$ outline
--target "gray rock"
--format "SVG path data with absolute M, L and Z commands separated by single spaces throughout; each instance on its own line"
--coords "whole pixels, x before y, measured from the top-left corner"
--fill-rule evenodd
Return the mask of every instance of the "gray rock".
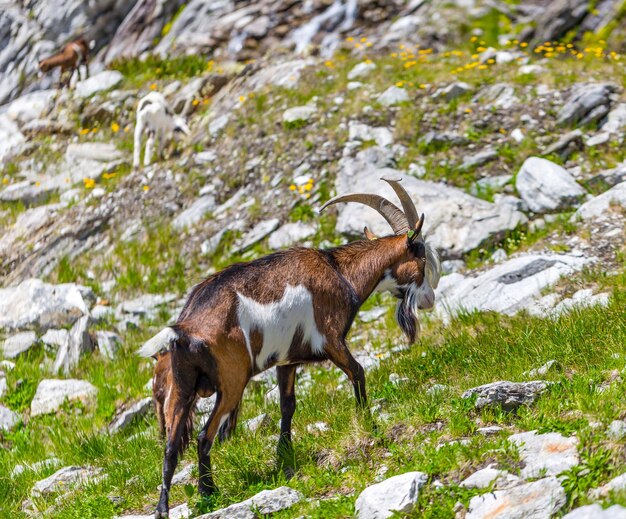
M 110 331 L 104 331 L 100 330 L 95 332 L 97 346 L 101 354 L 105 357 L 112 360 L 115 359 L 118 350 L 121 345 L 121 337 L 117 333 Z
M 215 394 L 211 396 L 206 398 L 199 398 L 196 404 L 196 412 L 198 416 L 208 418 L 208 417 L 214 409 L 216 398 Z
M 218 136 L 224 129 L 227 125 L 231 117 L 227 114 L 224 114 L 219 116 L 214 119 L 209 123 L 208 128 L 209 134 L 213 137 Z
M 14 155 L 20 152 L 26 141 L 25 137 L 20 131 L 16 123 L 7 116 L 3 114 L 0 114 L 0 164 Z
M 316 106 L 310 105 L 305 105 L 303 106 L 298 106 L 287 109 L 283 114 L 282 119 L 284 123 L 290 124 L 303 122 L 307 122 L 316 114 L 317 110 Z
M 394 512 L 405 514 L 409 513 L 414 509 L 419 497 L 419 492 L 428 479 L 427 474 L 420 472 L 408 472 L 403 474 L 389 478 L 377 484 L 367 487 L 358 497 L 355 504 L 356 518 L 361 519 L 382 519 L 394 516 Z
M 372 322 L 377 320 L 387 313 L 387 308 L 383 307 L 376 307 L 371 310 L 367 311 L 360 311 L 358 315 L 360 320 L 365 323 Z
M 554 143 L 545 149 L 544 153 L 545 155 L 554 154 L 558 154 L 564 161 L 575 151 L 583 149 L 583 134 L 578 128 L 566 134 L 560 138 Z
M 462 82 L 454 82 L 447 86 L 439 89 L 433 94 L 434 99 L 435 98 L 443 97 L 446 101 L 450 101 L 467 93 L 471 91 L 472 87 L 468 83 Z
M 2 352 L 4 357 L 11 359 L 14 358 L 27 351 L 37 342 L 37 337 L 35 332 L 20 332 L 8 338 L 4 341 Z
M 2 372 L 0 372 L 0 398 L 1 398 L 5 395 L 8 388 L 8 386 L 6 378 Z
M 21 202 L 27 205 L 32 205 L 40 202 L 44 202 L 52 190 L 37 184 L 37 182 L 32 180 L 23 180 L 25 181 L 16 182 L 9 185 L 0 192 L 0 201 L 9 202 Z
M 74 379 L 45 379 L 40 382 L 38 386 L 34 397 L 31 403 L 31 417 L 54 412 L 61 407 L 66 400 L 71 401 L 78 400 L 85 404 L 92 402 L 95 398 L 97 394 L 97 388 L 87 381 Z
M 46 329 L 71 324 L 83 315 L 88 314 L 89 310 L 83 296 L 83 289 L 88 289 L 72 283 L 68 284 L 52 285 L 37 279 L 27 279 L 16 287 L 0 288 L 0 327 L 9 330 L 28 328 Z
M 175 294 L 167 293 L 165 294 L 145 294 L 134 299 L 120 303 L 116 309 L 116 316 L 122 316 L 128 314 L 150 318 L 155 316 L 159 307 L 163 306 L 176 300 L 177 298 Z
M 510 315 L 533 306 L 534 302 L 541 294 L 542 289 L 555 283 L 563 277 L 582 270 L 584 266 L 594 262 L 595 258 L 587 256 L 567 254 L 525 254 L 510 259 L 474 276 L 466 276 L 456 273 L 442 277 L 436 292 L 437 302 L 435 310 L 437 314 L 445 318 L 463 311 L 494 311 Z
M 593 499 L 603 499 L 608 497 L 613 492 L 621 492 L 626 490 L 626 472 L 612 479 L 604 485 L 596 489 L 590 490 L 590 497 Z
M 457 259 L 459 260 L 446 260 L 441 263 L 443 273 L 446 274 L 456 273 L 466 268 L 466 264 L 463 260 Z
M 276 250 L 286 248 L 296 244 L 301 244 L 302 241 L 314 235 L 317 231 L 317 227 L 312 224 L 301 222 L 295 222 L 283 225 L 271 234 L 268 240 L 268 245 L 271 249 Z
M 565 313 L 567 313 L 575 309 L 585 308 L 597 305 L 600 306 L 608 306 L 610 298 L 610 293 L 602 293 L 594 295 L 591 289 L 582 289 L 573 294 L 571 298 L 567 298 L 562 300 L 547 312 L 550 317 L 555 318 Z
M 496 435 L 503 431 L 503 427 L 497 426 L 489 426 L 485 427 L 481 427 L 476 429 L 476 432 L 485 436 L 491 436 Z
M 560 166 L 548 160 L 536 157 L 530 157 L 523 164 L 516 178 L 516 187 L 522 198 L 529 208 L 536 213 L 542 213 L 560 211 L 578 203 L 586 193 L 584 189 L 578 185 L 569 172 Z
M 199 516 L 195 519 L 255 519 L 260 515 L 271 514 L 289 508 L 303 499 L 303 495 L 300 492 L 285 486 L 272 490 L 264 490 L 252 497 L 240 503 L 234 504 L 228 507 L 211 513 Z
M 114 308 L 110 306 L 100 305 L 95 305 L 91 310 L 91 317 L 94 322 L 100 322 L 114 315 Z
M 557 114 L 557 124 L 562 125 L 568 125 L 576 123 L 586 124 L 598 120 L 609 112 L 610 99 L 610 95 L 618 90 L 615 85 L 606 83 L 602 84 L 586 83 L 588 84 L 580 84 L 575 86 L 570 97 L 565 104 Z
M 377 145 L 382 147 L 391 146 L 393 143 L 393 134 L 388 128 L 382 127 L 372 127 L 356 121 L 350 121 L 348 125 L 349 135 L 349 140 L 358 140 L 364 142 L 371 141 L 375 141 Z
M 410 100 L 408 93 L 402 88 L 398 87 L 394 85 L 390 87 L 378 96 L 376 100 L 380 104 L 384 106 L 394 106 L 406 102 Z
M 123 80 L 123 76 L 119 71 L 113 70 L 106 70 L 81 81 L 77 82 L 74 91 L 74 95 L 84 98 L 90 97 L 96 93 L 112 89 L 120 84 Z
M 496 83 L 496 84 L 485 87 L 479 91 L 473 101 L 491 105 L 495 108 L 499 108 L 507 110 L 519 103 L 519 99 L 515 95 L 514 88 L 510 85 L 503 83 Z
M 624 130 L 626 127 L 626 103 L 617 103 L 611 110 L 607 115 L 607 120 L 602 126 L 603 132 L 607 132 L 610 134 L 614 134 Z
M 186 519 L 192 517 L 192 512 L 189 507 L 187 503 L 185 503 L 174 507 L 169 510 L 168 519 Z M 130 514 L 132 515 L 117 516 L 116 519 L 153 519 L 155 514 L 142 515 Z M 174 485 L 174 479 L 172 479 L 172 485 Z
M 16 413 L 4 406 L 0 404 L 0 430 L 9 431 L 20 421 L 20 416 Z
M 513 486 L 519 482 L 519 478 L 507 472 L 507 471 L 495 468 L 492 464 L 478 471 L 477 471 L 459 483 L 459 486 L 466 488 L 476 488 L 481 489 L 490 487 L 494 482 L 496 487 L 501 488 L 505 486 Z
M 378 193 L 392 201 L 396 200 L 395 194 L 390 186 L 379 179 L 384 176 L 390 178 L 403 178 L 403 187 L 409 192 L 417 207 L 426 214 L 425 231 L 430 243 L 439 250 L 446 259 L 458 257 L 484 243 L 502 236 L 505 231 L 525 222 L 526 218 L 523 214 L 508 207 L 502 207 L 474 197 L 458 189 L 439 183 L 424 181 L 405 175 L 394 169 L 382 166 L 386 161 L 382 160 L 385 156 L 383 148 L 371 147 L 358 153 L 355 158 L 345 157 L 340 160 L 340 168 L 336 181 L 336 190 L 338 195 L 355 192 L 369 192 Z M 364 224 L 377 235 L 382 236 L 390 233 L 390 227 L 379 214 L 370 208 L 359 204 L 342 204 L 338 206 L 339 214 L 336 230 L 345 234 L 361 236 Z
M 432 145 L 439 146 L 446 145 L 457 146 L 465 144 L 469 141 L 466 138 L 455 132 L 440 132 L 430 131 L 420 138 L 420 142 L 426 146 L 430 146 Z
M 605 192 L 589 200 L 579 207 L 572 219 L 594 220 L 601 217 L 606 213 L 610 211 L 612 206 L 617 206 L 626 207 L 626 181 L 624 181 Z
M 35 497 L 42 497 L 61 492 L 65 492 L 95 479 L 102 474 L 102 469 L 87 466 L 83 467 L 77 466 L 68 466 L 59 470 L 46 479 L 36 482 L 31 491 L 31 495 Z
M 308 424 L 306 429 L 309 434 L 318 434 L 326 432 L 331 429 L 330 428 L 330 427 L 327 423 L 323 422 L 313 422 L 315 423 Z
M 470 194 L 476 196 L 481 193 L 485 193 L 491 191 L 495 191 L 501 189 L 513 179 L 513 175 L 504 174 L 492 177 L 486 177 L 479 180 L 473 184 L 470 189 Z
M 470 502 L 466 519 L 548 519 L 566 504 L 566 493 L 555 477 L 549 477 L 530 483 L 526 483 L 509 489 L 496 491 L 473 497 Z
M 262 428 L 266 427 L 271 425 L 271 420 L 268 414 L 263 413 L 253 418 L 249 419 L 244 422 L 244 425 L 250 432 L 255 433 Z
M 574 509 L 568 514 L 564 515 L 562 519 L 626 519 L 626 508 L 619 505 L 614 505 L 605 509 L 604 510 L 600 504 L 591 504 Z
M 613 420 L 607 430 L 607 435 L 611 440 L 616 441 L 622 440 L 626 435 L 626 422 L 622 420 Z
M 173 476 L 171 484 L 173 485 L 182 484 L 186 484 L 191 482 L 194 465 L 189 463 L 176 473 Z
M 66 376 L 77 365 L 82 355 L 87 352 L 92 351 L 94 347 L 94 342 L 88 330 L 90 320 L 90 316 L 83 316 L 74 324 L 68 335 L 66 340 L 60 347 L 57 353 L 53 367 L 53 373 L 63 372 Z
M 56 93 L 56 90 L 39 90 L 20 97 L 11 102 L 6 109 L 6 113 L 12 120 L 21 125 L 40 118 L 46 115 L 53 105 L 53 99 Z
M 523 479 L 536 478 L 546 476 L 556 476 L 579 464 L 578 445 L 578 439 L 574 437 L 565 437 L 555 432 L 539 434 L 535 431 L 531 431 L 512 435 L 507 440 L 519 448 L 520 456 L 525 465 L 521 470 L 520 475 Z
M 16 477 L 22 474 L 27 471 L 34 472 L 39 472 L 42 470 L 50 468 L 54 468 L 61 464 L 61 460 L 55 457 L 51 457 L 34 463 L 19 464 L 15 466 L 11 472 L 11 477 Z
M 368 61 L 359 63 L 352 68 L 348 74 L 347 77 L 348 80 L 354 80 L 358 78 L 363 78 L 367 76 L 377 68 L 376 64 L 372 61 Z
M 202 254 L 207 255 L 213 255 L 217 250 L 225 233 L 228 231 L 228 228 L 222 228 L 222 229 L 206 240 L 201 244 L 201 250 Z
M 519 382 L 499 381 L 469 389 L 462 394 L 462 398 L 469 398 L 477 395 L 475 406 L 478 409 L 488 406 L 495 405 L 499 405 L 506 411 L 511 411 L 522 405 L 528 405 L 533 403 L 548 387 L 548 383 L 543 381 Z
M 132 424 L 135 420 L 140 418 L 147 414 L 152 407 L 152 397 L 147 397 L 135 403 L 116 417 L 114 421 L 109 425 L 108 429 L 111 434 L 117 433 L 125 429 Z
M 273 218 L 261 222 L 257 224 L 236 243 L 233 250 L 234 253 L 238 253 L 243 252 L 262 240 L 277 229 L 280 223 L 279 218 Z
M 473 155 L 469 155 L 465 156 L 461 165 L 461 169 L 466 170 L 475 168 L 483 165 L 498 158 L 498 154 L 496 150 L 491 149 L 487 149 L 479 152 Z
M 603 131 L 593 136 L 586 141 L 586 146 L 591 147 L 601 145 L 607 143 L 610 139 L 610 133 Z
M 212 195 L 206 195 L 196 199 L 191 206 L 180 213 L 173 219 L 172 223 L 173 227 L 180 230 L 186 227 L 190 227 L 198 223 L 204 218 L 206 214 L 214 210 L 216 207 L 215 197 Z

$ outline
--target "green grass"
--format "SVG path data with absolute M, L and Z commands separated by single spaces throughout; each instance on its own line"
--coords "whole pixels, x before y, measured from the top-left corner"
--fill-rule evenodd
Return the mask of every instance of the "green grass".
M 587 502 L 587 490 L 626 470 L 621 448 L 607 441 L 601 431 L 592 431 L 587 423 L 598 420 L 606 425 L 623 414 L 624 381 L 616 380 L 604 394 L 596 390 L 612 370 L 622 369 L 626 352 L 626 319 L 623 313 L 626 296 L 623 285 L 615 289 L 609 307 L 579 310 L 551 322 L 522 315 L 508 317 L 483 312 L 462 316 L 446 327 L 430 322 L 420 342 L 405 352 L 392 354 L 366 376 L 370 402 L 380 402 L 387 419 L 376 413 L 379 430 L 374 433 L 356 412 L 351 388 L 342 373 L 326 364 L 307 368 L 313 380 L 310 390 L 297 389 L 298 405 L 294 420 L 297 475 L 288 482 L 277 467 L 275 455 L 275 425 L 253 434 L 240 427 L 232 439 L 213 448 L 214 465 L 220 492 L 209 504 L 214 509 L 244 499 L 263 489 L 288 484 L 314 499 L 275 515 L 280 518 L 311 517 L 352 517 L 355 495 L 374 480 L 382 463 L 388 467 L 387 477 L 411 470 L 421 470 L 448 485 L 441 491 L 427 486 L 412 517 L 451 517 L 456 501 L 466 503 L 479 491 L 459 489 L 458 482 L 477 469 L 494 462 L 514 472 L 520 467 L 516 452 L 505 441 L 506 434 L 486 438 L 474 433 L 477 427 L 495 423 L 512 431 L 537 429 L 579 435 L 582 467 L 568 472 L 564 485 L 568 493 L 568 509 Z M 103 468 L 109 477 L 62 501 L 53 517 L 109 517 L 127 511 L 148 511 L 157 501 L 162 447 L 152 415 L 119 434 L 111 437 L 100 431 L 113 417 L 117 405 L 145 396 L 153 362 L 138 359 L 132 352 L 165 321 L 127 332 L 119 359 L 110 362 L 96 354 L 85 357 L 70 376 L 89 380 L 98 387 L 98 400 L 93 408 L 67 404 L 58 414 L 33 418 L 2 438 L 5 448 L 0 453 L 0 501 L 5 515 L 16 516 L 35 481 L 55 471 L 51 468 L 10 479 L 9 472 L 16 463 L 35 462 L 56 455 L 64 464 L 91 465 Z M 464 389 L 496 380 L 522 380 L 522 373 L 553 358 L 564 368 L 546 376 L 556 384 L 533 405 L 508 414 L 498 409 L 473 410 L 471 401 L 459 398 Z M 9 390 L 2 403 L 18 411 L 26 410 L 38 382 L 47 375 L 39 366 L 45 357 L 41 347 L 20 358 L 15 369 L 8 373 Z M 362 337 L 351 345 L 357 351 L 368 342 L 375 351 L 388 351 L 403 340 L 390 314 L 374 325 L 356 324 L 353 334 Z M 257 385 L 247 388 L 240 421 L 267 412 L 274 425 L 279 419 L 278 404 L 264 402 L 264 389 Z M 318 421 L 328 422 L 330 431 L 320 434 L 309 434 L 306 425 Z M 172 493 L 172 504 L 186 501 L 191 490 L 178 485 Z M 429 396 L 425 390 L 434 383 L 447 384 L 449 391 Z M 454 444 L 438 449 L 436 445 L 463 437 L 470 438 L 470 445 Z M 388 382 L 391 372 L 410 379 L 401 386 Z M 36 501 L 41 510 L 54 504 L 54 496 Z M 194 445 L 185 455 L 183 463 L 195 461 Z M 190 501 L 206 508 L 194 491 Z M 377 297 L 375 302 L 385 304 L 389 299 Z

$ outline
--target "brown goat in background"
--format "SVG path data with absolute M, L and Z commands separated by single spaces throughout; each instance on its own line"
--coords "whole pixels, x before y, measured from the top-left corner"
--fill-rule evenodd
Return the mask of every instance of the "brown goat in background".
M 49 57 L 39 61 L 39 68 L 42 73 L 46 73 L 54 68 L 61 67 L 59 81 L 60 87 L 69 87 L 74 71 L 78 72 L 78 80 L 81 81 L 80 65 L 84 65 L 86 70 L 86 78 L 89 78 L 89 64 L 88 66 L 89 51 L 92 46 L 88 43 L 84 37 L 80 37 L 65 45 L 60 52 Z M 69 71 L 67 78 L 64 84 L 63 75 Z

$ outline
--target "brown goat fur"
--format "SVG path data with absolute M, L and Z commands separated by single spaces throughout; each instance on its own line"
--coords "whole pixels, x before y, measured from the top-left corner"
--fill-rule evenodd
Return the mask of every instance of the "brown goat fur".
M 169 352 L 158 356 L 154 392 L 160 424 L 165 424 L 167 439 L 163 469 L 163 486 L 155 517 L 166 517 L 168 512 L 168 492 L 178 455 L 188 442 L 191 418 L 197 395 L 217 393 L 215 406 L 198 437 L 199 489 L 202 494 L 210 494 L 215 490 L 210 463 L 210 450 L 217 434 L 222 437 L 234 427 L 244 389 L 253 375 L 277 365 L 281 412 L 281 433 L 278 448 L 279 456 L 291 454 L 291 421 L 296 406 L 294 393 L 297 365 L 329 359 L 346 373 L 353 386 L 358 406 L 366 408 L 366 396 L 364 370 L 348 350 L 345 339 L 359 308 L 376 288 L 389 290 L 399 299 L 397 320 L 411 342 L 415 339 L 418 328 L 414 309 L 432 307 L 439 268 L 436 256 L 420 236 L 422 218 L 416 232 L 354 242 L 331 250 L 296 248 L 272 254 L 248 263 L 235 264 L 211 276 L 193 288 L 176 324 L 166 328 L 142 347 L 140 354 L 147 356 L 165 346 Z
M 80 37 L 65 45 L 58 53 L 39 61 L 38 65 L 42 73 L 46 73 L 55 68 L 60 67 L 61 69 L 59 81 L 62 86 L 69 87 L 70 81 L 75 70 L 78 74 L 78 79 L 81 80 L 80 65 L 84 65 L 86 69 L 86 77 L 89 77 L 89 68 L 88 63 L 90 46 L 84 37 Z M 66 75 L 67 79 L 63 83 L 63 77 L 66 72 L 70 73 Z

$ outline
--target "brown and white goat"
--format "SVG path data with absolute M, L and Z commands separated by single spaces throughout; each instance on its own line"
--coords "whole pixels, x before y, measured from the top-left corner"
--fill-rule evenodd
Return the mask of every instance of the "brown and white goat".
M 399 299 L 396 314 L 399 325 L 412 343 L 420 331 L 416 315 L 417 309 L 430 309 L 434 304 L 434 291 L 439 281 L 440 267 L 436 253 L 425 241 L 421 233 L 424 217 L 419 218 L 410 197 L 397 180 L 385 179 L 400 197 L 404 212 L 382 197 L 374 194 L 351 194 L 330 199 L 322 208 L 340 202 L 360 202 L 375 209 L 390 223 L 395 235 L 358 241 L 329 250 L 297 248 L 275 253 L 247 263 L 234 264 L 208 278 L 194 287 L 176 323 L 164 329 L 142 346 L 138 354 L 147 357 L 168 349 L 171 366 L 170 380 L 160 384 L 168 388 L 162 396 L 162 415 L 167 437 L 163 467 L 163 484 L 155 518 L 167 517 L 169 489 L 179 454 L 184 448 L 190 432 L 190 417 L 198 394 L 216 393 L 216 403 L 211 415 L 198 436 L 199 490 L 204 496 L 215 491 L 210 462 L 210 449 L 217 434 L 232 430 L 244 390 L 251 376 L 277 365 L 281 413 L 281 430 L 278 448 L 279 455 L 291 451 L 291 423 L 296 404 L 294 389 L 298 364 L 329 359 L 347 375 L 353 386 L 358 407 L 366 406 L 365 372 L 346 346 L 346 336 L 360 307 L 374 290 L 389 291 Z
M 81 80 L 80 65 L 84 65 L 87 79 L 89 76 L 89 67 L 88 62 L 90 46 L 84 37 L 80 37 L 65 45 L 60 52 L 44 59 L 40 60 L 38 64 L 41 72 L 45 73 L 55 68 L 60 67 L 61 69 L 59 82 L 61 86 L 69 87 L 70 82 L 74 71 L 77 71 L 79 80 Z M 67 78 L 64 84 L 63 75 L 69 71 Z

